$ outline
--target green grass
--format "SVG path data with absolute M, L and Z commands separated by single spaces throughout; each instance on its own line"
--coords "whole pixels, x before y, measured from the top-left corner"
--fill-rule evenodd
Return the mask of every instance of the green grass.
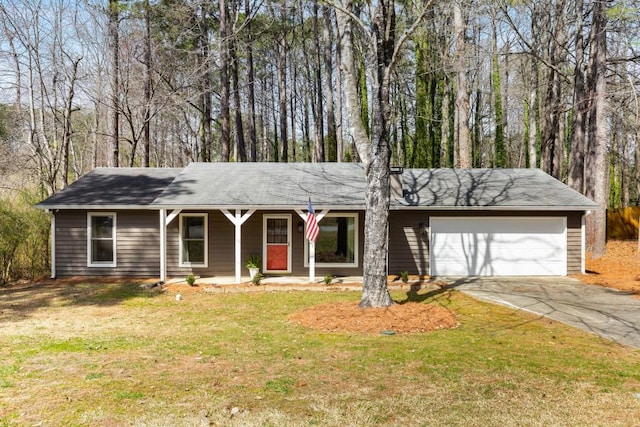
M 10 289 L 0 290 L 0 308 L 11 304 L 17 315 L 1 317 L 0 352 L 0 425 L 169 425 L 307 426 L 440 425 L 629 425 L 630 420 L 640 420 L 640 351 L 620 346 L 554 322 L 477 301 L 453 290 L 421 303 L 445 305 L 456 313 L 460 327 L 423 334 L 394 335 L 327 333 L 296 326 L 287 321 L 288 315 L 303 308 L 333 301 L 359 301 L 359 292 L 293 292 L 233 294 L 187 294 L 182 301 L 132 285 L 75 285 L 62 290 L 66 304 L 50 304 L 63 297 L 53 294 L 33 305 L 39 289 L 13 300 Z M 395 293 L 396 300 L 407 299 L 406 294 Z

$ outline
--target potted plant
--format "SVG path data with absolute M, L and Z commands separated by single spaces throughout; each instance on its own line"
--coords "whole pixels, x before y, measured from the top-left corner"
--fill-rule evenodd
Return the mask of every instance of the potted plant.
M 259 272 L 261 265 L 260 257 L 256 254 L 251 254 L 247 259 L 246 266 L 249 270 L 249 272 L 251 280 L 255 279 L 254 278 Z

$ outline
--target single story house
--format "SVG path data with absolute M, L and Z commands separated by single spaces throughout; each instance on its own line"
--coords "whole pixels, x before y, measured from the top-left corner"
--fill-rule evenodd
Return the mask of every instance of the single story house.
M 239 283 L 246 259 L 253 254 L 260 255 L 264 274 L 305 276 L 326 275 L 362 275 L 365 176 L 362 164 L 350 163 L 193 163 L 184 168 L 97 168 L 36 206 L 51 213 L 52 277 L 75 276 L 110 276 L 182 277 L 190 273 L 203 277 L 234 276 Z M 436 276 L 564 275 L 584 272 L 585 242 L 585 215 L 600 206 L 542 171 L 534 169 L 397 169 L 392 172 L 388 239 L 389 243 L 388 272 Z M 315 245 L 309 245 L 304 232 L 309 198 L 321 228 Z

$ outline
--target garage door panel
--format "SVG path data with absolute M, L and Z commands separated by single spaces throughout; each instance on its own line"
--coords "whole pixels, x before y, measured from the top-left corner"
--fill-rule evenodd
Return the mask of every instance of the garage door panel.
M 431 218 L 431 275 L 447 276 L 502 275 L 566 275 L 566 219 L 561 217 L 528 218 L 516 217 L 495 217 L 489 218 L 475 217 L 473 218 Z

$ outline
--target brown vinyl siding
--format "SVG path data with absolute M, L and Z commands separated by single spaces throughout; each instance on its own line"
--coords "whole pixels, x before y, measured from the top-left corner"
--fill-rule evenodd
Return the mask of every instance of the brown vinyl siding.
M 395 211 L 390 212 L 389 227 L 389 275 L 397 275 L 406 270 L 409 274 L 416 275 L 428 275 L 429 271 L 428 213 L 421 211 L 407 211 L 403 212 Z
M 389 274 L 398 274 L 405 270 L 410 274 L 428 275 L 429 269 L 429 231 L 428 226 L 430 217 L 479 217 L 483 216 L 494 217 L 533 217 L 567 217 L 567 274 L 581 273 L 582 242 L 581 237 L 581 222 L 582 212 L 559 212 L 555 211 L 547 212 L 506 211 L 496 212 L 468 211 L 419 211 L 390 211 L 389 260 Z
M 580 274 L 582 271 L 582 212 L 571 212 L 567 214 L 567 274 Z
M 87 213 L 84 211 L 60 211 L 55 214 L 55 235 L 56 244 L 55 248 L 56 270 L 56 276 L 61 277 L 79 275 L 99 275 L 104 273 L 97 271 L 94 273 L 88 271 L 87 262 Z
M 208 211 L 208 264 L 207 268 L 189 267 L 179 267 L 179 216 L 167 228 L 167 276 L 176 278 L 186 276 L 189 272 L 203 277 L 230 276 L 235 275 L 235 232 L 234 225 L 219 211 Z M 242 225 L 241 268 L 242 277 L 249 275 L 245 265 L 246 259 L 252 254 L 258 254 L 264 264 L 263 249 L 263 215 L 275 215 L 282 214 L 291 215 L 291 237 L 292 275 L 308 276 L 308 267 L 304 267 L 304 233 L 298 231 L 298 226 L 304 222 L 295 211 L 257 211 Z M 364 214 L 359 213 L 359 243 L 358 266 L 353 268 L 327 267 L 316 267 L 316 275 L 320 281 L 325 274 L 339 276 L 362 275 L 362 262 L 364 243 L 363 229 L 364 225 Z M 184 211 L 181 213 L 204 213 L 201 211 Z
M 117 213 L 116 235 L 117 241 L 117 267 L 87 267 L 87 210 L 61 210 L 56 213 L 56 273 L 57 277 L 80 276 L 122 276 L 159 277 L 160 271 L 159 252 L 159 211 L 131 210 L 108 211 Z M 429 270 L 429 219 L 433 216 L 567 216 L 567 274 L 579 273 L 581 269 L 582 232 L 581 227 L 582 212 L 539 212 L 423 211 L 413 210 L 409 211 L 391 211 L 389 225 L 389 274 L 398 274 L 405 270 L 412 274 L 427 275 Z M 208 266 L 204 268 L 193 268 L 179 267 L 179 216 L 167 228 L 167 277 L 181 278 L 192 272 L 203 277 L 224 276 L 234 276 L 235 270 L 234 225 L 219 211 L 208 211 Z M 304 266 L 304 233 L 297 230 L 303 221 L 294 211 L 257 211 L 242 225 L 242 250 L 241 260 L 242 276 L 248 276 L 244 263 L 250 254 L 258 254 L 263 259 L 263 215 L 268 214 L 290 214 L 292 223 L 291 241 L 292 275 L 306 276 L 309 268 Z M 359 212 L 358 267 L 316 267 L 317 281 L 326 274 L 338 276 L 362 275 L 362 268 L 364 245 L 364 212 Z M 200 211 L 185 211 L 185 213 L 203 213 Z
M 56 212 L 56 273 L 57 277 L 80 276 L 112 276 L 155 277 L 159 276 L 159 216 L 157 211 L 103 211 L 116 213 L 116 267 L 87 267 L 87 211 L 78 210 Z

